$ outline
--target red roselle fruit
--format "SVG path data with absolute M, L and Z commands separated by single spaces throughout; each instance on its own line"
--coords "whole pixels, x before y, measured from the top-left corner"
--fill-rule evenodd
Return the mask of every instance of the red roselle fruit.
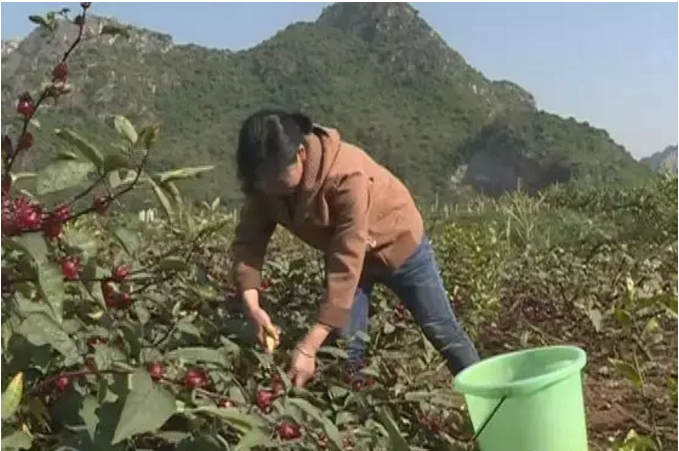
M 43 222 L 42 228 L 44 233 L 47 238 L 52 239 L 58 238 L 61 234 L 62 230 L 62 225 L 61 221 L 56 220 L 55 218 L 47 217 Z
M 19 138 L 17 150 L 25 150 L 30 149 L 33 145 L 34 140 L 33 135 L 29 132 L 25 132 Z
M 147 365 L 147 370 L 152 380 L 156 381 L 160 381 L 165 376 L 166 372 L 166 367 L 162 362 L 156 361 L 157 362 L 152 362 Z
M 19 102 L 17 107 L 17 111 L 26 118 L 30 117 L 33 112 L 33 102 L 31 97 L 29 93 L 25 93 L 19 98 Z
M 121 282 L 125 281 L 128 277 L 130 272 L 129 268 L 125 266 L 119 266 L 114 269 L 113 274 L 113 279 L 117 282 Z
M 69 69 L 67 64 L 64 62 L 57 64 L 54 68 L 52 72 L 53 78 L 55 80 L 64 80 L 68 77 L 69 73 Z
M 271 405 L 276 398 L 276 394 L 270 390 L 259 390 L 256 394 L 256 403 L 259 408 L 265 411 L 269 409 Z
M 61 271 L 64 277 L 68 280 L 74 280 L 78 278 L 79 270 L 79 261 L 75 258 L 69 258 L 62 261 L 60 265 L 61 267 Z
M 186 388 L 193 390 L 197 388 L 202 388 L 206 386 L 208 382 L 208 378 L 206 374 L 202 369 L 198 368 L 194 368 L 187 371 L 186 375 L 184 380 Z
M 15 199 L 13 206 L 17 225 L 22 229 L 32 230 L 36 228 L 40 225 L 42 213 L 42 210 L 40 206 L 23 197 Z
M 276 431 L 280 439 L 285 440 L 292 440 L 300 438 L 302 434 L 300 426 L 294 423 L 284 421 L 280 423 L 276 426 Z
M 115 296 L 116 294 L 114 286 L 112 281 L 108 280 L 104 280 L 100 284 L 105 303 L 108 308 L 113 308 L 117 305 Z
M 132 296 L 130 293 L 120 293 L 117 300 L 116 304 L 118 304 L 115 306 L 121 309 L 126 309 L 130 307 L 133 301 Z
M 271 391 L 275 394 L 277 395 L 285 391 L 285 385 L 280 376 L 275 376 L 272 380 L 271 387 Z
M 63 223 L 70 218 L 70 210 L 69 206 L 64 204 L 59 206 L 45 217 L 43 221 L 42 228 L 44 233 L 48 238 L 53 239 L 60 236 L 63 228 Z
M 62 222 L 66 222 L 70 217 L 70 207 L 66 204 L 62 204 L 55 208 L 51 215 Z
M 56 386 L 59 391 L 64 392 L 68 390 L 70 386 L 70 378 L 67 376 L 60 376 L 55 382 Z

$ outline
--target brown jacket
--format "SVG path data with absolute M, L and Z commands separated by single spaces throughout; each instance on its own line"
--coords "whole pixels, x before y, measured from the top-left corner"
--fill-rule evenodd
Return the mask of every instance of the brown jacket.
M 396 269 L 413 253 L 423 238 L 423 221 L 408 190 L 395 176 L 378 164 L 363 150 L 342 141 L 338 132 L 334 129 L 320 128 L 321 132 L 308 135 L 304 139 L 307 152 L 301 184 L 294 197 L 278 198 L 251 196 L 246 200 L 231 248 L 237 285 L 241 291 L 260 288 L 260 274 L 267 246 L 278 223 L 311 246 L 324 252 L 327 278 L 326 297 L 319 312 L 319 322 L 337 328 L 343 327 L 348 318 L 357 285 L 362 273 L 377 273 Z

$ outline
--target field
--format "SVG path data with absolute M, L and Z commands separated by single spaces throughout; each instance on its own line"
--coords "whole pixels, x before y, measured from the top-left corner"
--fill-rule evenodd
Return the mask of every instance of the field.
M 26 152 L 38 152 L 40 143 L 28 137 L 43 98 L 63 88 L 64 68 L 56 67 L 53 83 L 33 98 L 20 98 L 17 113 L 24 118 L 23 135 L 3 139 L 2 228 L 2 448 L 9 450 L 244 450 L 251 449 L 462 450 L 475 449 L 463 399 L 451 389 L 451 376 L 407 314 L 387 291 L 377 290 L 372 300 L 368 363 L 362 384 L 348 385 L 340 368 L 345 355 L 341 339 L 331 342 L 320 352 L 318 374 L 304 390 L 291 389 L 285 371 L 290 350 L 312 320 L 323 286 L 323 257 L 280 230 L 269 248 L 265 271 L 264 304 L 283 331 L 281 346 L 269 357 L 258 348 L 229 280 L 227 251 L 238 215 L 215 203 L 196 205 L 180 188 L 183 181 L 208 169 L 185 168 L 155 174 L 143 170 L 160 131 L 155 125 L 132 124 L 120 115 L 113 121 L 121 139 L 108 152 L 93 146 L 72 129 L 60 132 L 71 148 L 35 176 L 12 174 L 12 164 Z M 589 359 L 583 374 L 591 450 L 645 451 L 675 449 L 677 439 L 677 175 L 659 175 L 641 187 L 609 190 L 581 185 L 555 186 L 530 197 L 520 191 L 497 198 L 469 196 L 455 205 L 421 206 L 452 302 L 483 356 L 548 344 L 575 344 L 586 350 Z M 148 193 L 153 208 L 134 215 L 119 203 L 133 191 Z

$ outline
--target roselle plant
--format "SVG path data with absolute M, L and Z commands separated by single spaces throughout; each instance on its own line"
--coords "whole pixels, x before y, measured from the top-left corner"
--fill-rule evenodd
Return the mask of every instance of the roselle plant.
M 247 324 L 221 295 L 233 292 L 227 279 L 218 285 L 204 282 L 199 258 L 210 238 L 232 221 L 230 217 L 215 218 L 213 205 L 206 215 L 184 203 L 175 182 L 212 169 L 208 166 L 149 173 L 147 167 L 160 133 L 159 124 L 138 127 L 122 115 L 114 115 L 112 121 L 121 141 L 103 149 L 91 143 L 81 132 L 65 127 L 55 131 L 65 146 L 46 167 L 37 172 L 33 190 L 25 189 L 13 170 L 26 153 L 41 152 L 40 141 L 33 136 L 40 112 L 47 102 L 66 96 L 79 88 L 70 82 L 76 69 L 69 66 L 69 58 L 86 42 L 96 46 L 96 37 L 87 26 L 91 3 L 81 3 L 79 13 L 71 20 L 67 10 L 30 19 L 48 32 L 64 26 L 76 27 L 78 33 L 47 75 L 43 88 L 18 96 L 15 110 L 22 123 L 16 136 L 2 136 L 2 342 L 3 346 L 2 449 L 76 449 L 113 450 L 199 446 L 203 449 L 246 449 L 287 444 L 306 449 L 388 448 L 409 449 L 390 408 L 393 394 L 372 375 L 365 383 L 351 385 L 338 370 L 343 353 L 337 347 L 324 350 L 326 375 L 304 390 L 293 390 L 283 370 L 287 363 L 285 349 L 270 358 L 248 344 Z M 124 196 L 145 186 L 153 193 L 164 215 L 161 221 L 137 221 L 125 207 Z M 128 35 L 123 28 L 103 25 L 100 33 Z M 265 290 L 275 289 L 269 277 Z
M 281 343 L 271 356 L 258 349 L 230 278 L 228 250 L 238 213 L 224 209 L 219 199 L 198 206 L 181 196 L 180 181 L 212 169 L 209 165 L 152 173 L 148 164 L 162 148 L 159 124 L 135 124 L 116 111 L 110 121 L 120 140 L 101 147 L 89 141 L 87 131 L 64 126 L 54 132 L 62 145 L 52 161 L 30 178 L 14 170 L 23 157 L 45 151 L 37 128 L 43 107 L 80 89 L 74 80 L 79 70 L 69 59 L 85 45 L 98 45 L 98 33 L 134 38 L 124 27 L 103 22 L 88 28 L 91 5 L 83 2 L 73 18 L 68 10 L 30 18 L 48 33 L 60 27 L 74 27 L 74 38 L 46 72 L 42 88 L 18 95 L 12 111 L 20 126 L 2 139 L 2 448 L 10 450 L 166 450 L 329 449 L 390 451 L 475 449 L 463 400 L 450 388 L 451 377 L 437 353 L 418 331 L 409 314 L 386 290 L 376 286 L 371 301 L 368 355 L 358 378 L 347 378 L 342 340 L 329 341 L 319 352 L 317 376 L 302 390 L 292 388 L 285 372 L 291 350 L 310 325 L 324 288 L 323 257 L 279 229 L 272 239 L 263 273 L 262 302 L 282 331 Z M 676 395 L 676 367 L 666 364 L 677 351 L 669 338 L 676 329 L 676 177 L 651 182 L 647 187 L 631 189 L 558 188 L 535 199 L 520 193 L 458 209 L 454 221 L 427 221 L 451 301 L 484 355 L 533 346 L 577 342 L 590 354 L 587 381 L 605 374 L 617 379 L 616 392 L 640 399 L 639 430 L 591 431 L 592 441 L 630 451 L 673 446 L 668 428 L 676 424 Z M 133 211 L 126 203 L 132 195 L 148 210 Z

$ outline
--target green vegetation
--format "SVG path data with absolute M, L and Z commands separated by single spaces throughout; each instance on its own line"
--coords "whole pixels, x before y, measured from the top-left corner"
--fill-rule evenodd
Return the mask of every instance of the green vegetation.
M 283 332 L 279 348 L 271 355 L 262 352 L 235 296 L 227 252 L 238 217 L 214 200 L 192 203 L 177 185 L 210 174 L 208 166 L 159 170 L 147 164 L 153 156 L 163 156 L 163 132 L 146 118 L 144 107 L 128 117 L 113 114 L 108 128 L 87 129 L 90 111 L 75 117 L 72 109 L 51 110 L 39 102 L 42 93 L 64 88 L 59 78 L 31 99 L 22 96 L 11 116 L 26 131 L 2 139 L 2 450 L 265 450 L 472 450 L 471 431 L 463 399 L 451 390 L 450 377 L 442 361 L 389 292 L 377 288 L 372 301 L 368 359 L 361 384 L 347 384 L 341 365 L 346 356 L 341 339 L 330 342 L 319 353 L 318 375 L 304 390 L 292 389 L 285 373 L 291 350 L 313 319 L 323 286 L 322 257 L 280 229 L 269 247 L 263 292 L 264 305 Z M 531 194 L 519 190 L 496 197 L 471 197 L 452 206 L 441 201 L 426 209 L 427 225 L 452 302 L 484 357 L 532 346 L 568 343 L 583 347 L 589 353 L 584 386 L 592 451 L 660 451 L 677 446 L 677 176 L 664 174 L 632 187 L 585 184 L 555 185 Z M 73 149 L 45 156 L 42 137 L 48 123 L 62 127 L 58 140 Z M 33 177 L 18 181 L 17 169 L 26 157 L 50 162 Z M 138 205 L 153 207 L 137 213 L 120 207 L 119 201 L 136 192 Z M 517 133 L 528 145 L 525 156 L 533 158 L 539 146 Z M 70 82 L 77 82 L 77 65 L 68 59 Z M 542 115 L 531 127 L 560 120 Z M 182 133 L 201 135 L 187 120 Z M 586 137 L 572 143 L 572 149 L 584 149 Z M 204 51 L 205 58 L 222 54 Z
M 88 40 L 73 60 L 73 83 L 79 89 L 56 108 L 45 109 L 38 134 L 48 153 L 23 160 L 23 171 L 45 164 L 47 156 L 64 147 L 53 135 L 54 128 L 77 123 L 93 142 L 103 145 L 114 139 L 105 123 L 111 112 L 128 116 L 134 123 L 159 122 L 163 130 L 158 152 L 151 157 L 148 167 L 161 171 L 189 162 L 196 165 L 215 165 L 217 170 L 183 186 L 189 197 L 204 201 L 218 196 L 228 204 L 239 199 L 233 166 L 237 127 L 246 115 L 266 105 L 305 109 L 321 123 L 339 128 L 346 139 L 360 145 L 404 180 L 417 196 L 425 201 L 450 199 L 454 192 L 449 180 L 462 164 L 472 168 L 467 183 L 492 192 L 515 189 L 518 178 L 529 192 L 559 181 L 615 181 L 629 185 L 650 177 L 651 172 L 609 139 L 605 132 L 535 110 L 531 95 L 511 82 L 488 80 L 445 44 L 408 4 L 337 4 L 327 8 L 317 22 L 294 24 L 254 48 L 236 53 L 191 45 L 175 46 L 167 35 L 131 28 L 129 40 L 107 36 Z M 39 85 L 50 70 L 64 39 L 73 35 L 73 28 L 62 22 L 53 41 L 36 30 L 17 49 L 2 60 L 3 130 L 11 129 L 13 102 L 24 90 Z M 488 187 L 487 179 L 508 181 L 500 186 Z

